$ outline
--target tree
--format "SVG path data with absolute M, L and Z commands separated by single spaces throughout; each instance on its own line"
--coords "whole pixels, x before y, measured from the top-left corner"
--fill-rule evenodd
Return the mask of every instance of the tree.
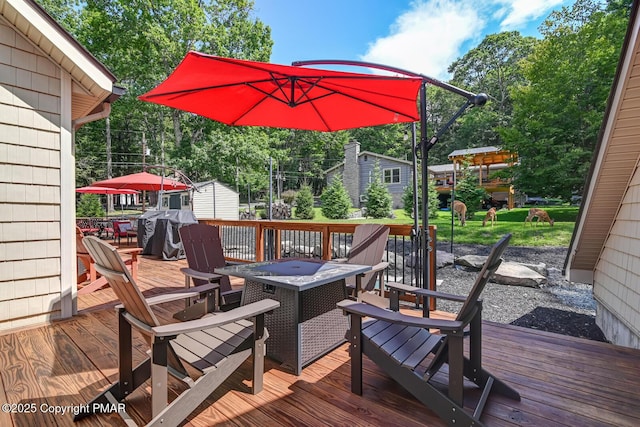
M 392 198 L 387 188 L 382 181 L 382 175 L 378 161 L 377 160 L 373 170 L 371 181 L 366 190 L 366 216 L 374 218 L 387 218 L 391 216 L 392 212 Z
M 313 194 L 310 186 L 306 185 L 303 185 L 298 192 L 296 199 L 296 203 L 295 216 L 300 219 L 313 219 L 315 215 L 315 212 L 313 208 Z
M 76 217 L 105 217 L 105 211 L 100 201 L 100 197 L 96 194 L 82 194 L 78 203 L 76 207 Z
M 467 216 L 472 217 L 474 213 L 480 210 L 482 205 L 482 201 L 487 198 L 486 190 L 478 185 L 477 177 L 472 174 L 467 173 L 457 183 L 455 191 L 455 199 L 464 203 L 467 208 Z
M 113 131 L 114 176 L 141 170 L 142 138 L 143 132 L 152 155 L 147 161 L 151 163 L 184 167 L 206 179 L 215 178 L 232 185 L 236 178 L 235 169 L 236 161 L 249 163 L 253 167 L 263 155 L 256 156 L 255 150 L 235 150 L 231 149 L 245 141 L 240 134 L 228 132 L 228 127 L 202 117 L 172 109 L 138 101 L 137 96 L 153 88 L 171 73 L 189 50 L 196 50 L 216 55 L 264 61 L 268 61 L 272 45 L 269 27 L 251 16 L 253 2 L 244 0 L 155 0 L 151 2 L 138 0 L 98 0 L 76 1 L 44 0 L 43 6 L 56 17 L 60 17 L 71 33 L 117 76 L 119 85 L 126 89 L 126 94 L 113 104 L 110 120 Z M 99 159 L 100 168 L 96 166 L 94 179 L 104 177 L 104 166 L 107 160 L 104 151 L 104 121 L 86 124 L 76 135 L 78 160 L 84 158 L 86 153 Z M 224 146 L 217 151 L 220 133 L 229 133 L 232 137 L 223 140 Z M 189 147 L 199 145 L 194 155 Z M 203 153 L 214 153 L 213 160 Z M 231 165 L 226 168 L 216 168 L 217 165 Z M 265 144 L 258 144 L 258 150 L 262 150 Z M 102 147 L 102 152 L 95 152 L 97 147 Z M 257 146 L 247 143 L 252 148 Z
M 581 193 L 587 176 L 596 140 L 602 121 L 628 21 L 628 13 L 624 8 L 602 9 L 602 4 L 594 0 L 578 0 L 573 6 L 551 14 L 541 28 L 544 39 L 536 45 L 533 52 L 523 63 L 523 71 L 529 83 L 519 86 L 513 93 L 514 114 L 512 126 L 501 129 L 500 133 L 505 143 L 504 147 L 519 154 L 519 164 L 513 168 L 514 184 L 519 190 L 530 195 L 560 197 L 568 201 L 573 194 Z
M 428 211 L 430 220 L 438 217 L 439 203 L 438 192 L 437 192 L 434 180 L 428 180 Z M 404 206 L 404 210 L 407 215 L 413 218 L 414 216 L 413 211 L 414 195 L 412 186 L 408 186 L 403 189 L 402 201 Z M 422 182 L 419 178 L 418 189 L 418 219 L 422 218 L 422 211 L 423 207 L 422 198 Z
M 335 175 L 329 186 L 325 188 L 321 196 L 322 208 L 321 206 L 322 214 L 326 217 L 332 219 L 344 219 L 348 218 L 349 210 L 352 206 L 350 197 L 344 185 L 340 175 Z

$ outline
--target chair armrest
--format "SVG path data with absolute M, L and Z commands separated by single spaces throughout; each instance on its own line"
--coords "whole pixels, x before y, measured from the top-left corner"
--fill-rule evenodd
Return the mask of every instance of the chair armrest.
M 352 300 L 343 300 L 337 304 L 337 307 L 343 310 L 347 314 L 356 315 L 362 317 L 368 317 L 386 321 L 392 323 L 399 324 L 427 329 L 438 329 L 443 332 L 462 333 L 465 326 L 465 322 L 454 320 L 449 320 L 428 318 L 405 315 L 399 312 L 386 309 L 364 303 L 360 303 Z
M 241 306 L 227 312 L 218 312 L 209 316 L 185 322 L 152 327 L 151 330 L 157 336 L 174 336 L 180 334 L 221 326 L 240 320 L 252 318 L 272 311 L 276 309 L 280 306 L 280 302 L 269 299 L 264 299 L 247 305 Z
M 465 302 L 468 297 L 434 291 L 400 283 L 393 282 L 389 282 L 385 285 L 391 289 L 395 289 L 402 292 L 406 292 L 415 294 L 421 296 L 428 297 L 432 297 L 438 299 L 444 299 L 459 302 Z
M 151 306 L 182 299 L 199 297 L 202 293 L 217 289 L 220 285 L 216 283 L 210 283 L 198 286 L 191 288 L 188 290 L 180 290 L 159 295 L 152 297 L 146 299 L 147 304 Z M 119 309 L 123 308 L 123 304 L 118 304 L 115 309 Z
M 371 272 L 378 272 L 386 269 L 389 265 L 389 263 L 385 261 L 384 261 L 372 266 Z
M 221 296 L 224 296 L 238 294 L 242 294 L 243 290 L 241 289 L 231 289 L 231 290 L 220 292 Z
M 141 253 L 143 248 L 118 248 L 117 251 L 120 254 L 139 254 Z
M 210 273 L 198 271 L 190 268 L 181 268 L 180 271 L 186 276 L 197 279 L 205 280 L 211 282 L 218 280 L 223 276 L 215 273 Z

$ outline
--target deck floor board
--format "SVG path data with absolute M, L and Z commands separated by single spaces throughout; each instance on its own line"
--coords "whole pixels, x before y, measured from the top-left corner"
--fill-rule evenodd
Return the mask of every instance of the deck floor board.
M 640 426 L 640 383 L 640 351 L 582 339 L 508 325 L 483 322 L 483 359 L 485 368 L 517 389 L 523 397 L 520 403 L 493 394 L 489 399 L 482 420 L 492 426 L 542 425 L 547 426 Z M 363 361 L 363 397 L 350 392 L 350 365 L 347 343 L 306 367 L 298 377 L 280 367 L 277 362 L 266 359 L 264 391 L 255 396 L 250 393 L 251 364 L 246 362 L 190 416 L 185 426 L 240 426 L 255 425 L 306 426 L 344 425 L 363 426 L 440 426 L 445 424 L 365 357 Z M 110 288 L 106 287 L 90 294 L 78 296 L 78 316 L 40 327 L 26 329 L 0 335 L 0 400 L 4 403 L 31 403 L 63 406 L 83 404 L 117 378 L 117 316 L 114 308 L 118 301 Z M 178 269 L 187 265 L 184 261 L 164 261 L 141 256 L 138 284 L 146 297 L 183 288 L 184 280 Z M 92 416 L 74 424 L 70 414 L 57 415 L 38 411 L 31 413 L 0 413 L 0 426 L 34 425 L 77 426 L 125 425 L 115 414 Z M 148 421 L 150 417 L 150 397 L 148 384 L 127 398 L 127 412 L 138 422 Z M 134 363 L 139 363 L 146 357 L 147 345 L 141 334 L 133 333 Z M 173 321 L 170 314 L 184 307 L 182 303 L 171 303 L 158 308 L 157 315 L 162 322 Z M 169 398 L 174 398 L 185 386 L 171 378 Z M 464 404 L 476 402 L 479 394 L 469 385 Z M 233 279 L 233 286 L 242 286 L 240 279 Z M 447 313 L 438 312 L 433 315 L 447 317 Z

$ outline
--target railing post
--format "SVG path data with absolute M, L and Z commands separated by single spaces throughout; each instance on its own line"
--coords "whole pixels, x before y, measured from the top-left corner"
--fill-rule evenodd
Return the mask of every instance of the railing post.
M 256 225 L 256 232 L 255 230 L 256 238 L 256 246 L 255 250 L 256 258 L 256 262 L 260 262 L 264 261 L 264 228 L 262 222 L 258 221 Z
M 280 259 L 282 251 L 281 252 L 282 247 L 281 242 L 281 228 L 280 230 L 279 228 L 274 230 L 274 259 Z
M 322 260 L 332 260 L 332 244 L 331 231 L 329 225 L 323 227 L 322 232 Z

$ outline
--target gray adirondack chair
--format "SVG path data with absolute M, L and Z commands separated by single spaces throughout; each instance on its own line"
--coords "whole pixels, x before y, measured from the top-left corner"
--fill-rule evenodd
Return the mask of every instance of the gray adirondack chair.
M 508 244 L 511 235 L 507 234 L 494 246 L 468 296 L 464 297 L 436 292 L 396 283 L 387 283 L 390 290 L 390 309 L 386 310 L 372 305 L 346 300 L 338 304 L 350 317 L 350 330 L 348 334 L 350 341 L 352 392 L 362 395 L 362 354 L 366 355 L 421 402 L 451 426 L 482 426 L 480 419 L 483 409 L 492 390 L 515 400 L 521 400 L 518 392 L 483 369 L 481 351 L 481 317 L 482 303 L 479 298 L 486 284 L 501 263 L 501 256 Z M 405 315 L 399 312 L 399 295 L 405 292 L 410 292 L 426 298 L 441 298 L 459 302 L 463 305 L 454 320 L 444 320 Z M 465 377 L 483 390 L 476 406 L 471 413 L 463 405 Z M 448 383 L 444 391 L 441 384 L 435 385 L 431 382 L 435 374 L 441 371 L 444 365 L 448 365 Z M 464 356 L 463 343 L 467 326 L 469 327 L 469 357 Z M 431 333 L 436 328 L 440 333 Z
M 187 322 L 161 325 L 151 308 L 153 305 L 196 296 L 209 292 L 218 284 L 210 284 L 187 291 L 165 294 L 145 299 L 115 248 L 94 237 L 85 237 L 83 243 L 95 261 L 95 269 L 105 277 L 121 302 L 117 307 L 119 322 L 119 380 L 101 393 L 87 405 L 91 409 L 116 402 L 121 402 L 137 388 L 150 379 L 152 386 L 152 419 L 148 425 L 176 426 L 185 419 L 248 358 L 253 355 L 252 393 L 257 393 L 263 389 L 265 342 L 268 334 L 264 326 L 264 315 L 280 306 L 277 301 L 266 299 L 224 313 L 220 312 Z M 141 333 L 151 348 L 150 357 L 136 367 L 132 368 L 132 327 Z M 168 400 L 168 373 L 184 382 L 188 387 L 169 404 Z M 125 411 L 120 416 L 129 424 L 134 423 Z M 187 364 L 196 371 L 193 379 L 186 368 Z M 89 415 L 83 411 L 76 419 Z
M 372 266 L 372 270 L 364 275 L 361 281 L 362 289 L 357 289 L 356 284 L 355 276 L 348 278 L 346 283 L 347 289 L 352 296 L 359 299 L 362 292 L 366 292 L 374 290 L 377 283 L 381 284 L 377 291 L 381 293 L 383 289 L 383 275 L 384 271 L 389 265 L 383 258 L 390 230 L 388 226 L 377 224 L 361 224 L 356 226 L 353 235 L 352 245 L 347 258 L 333 260 L 333 262 L 366 265 Z

